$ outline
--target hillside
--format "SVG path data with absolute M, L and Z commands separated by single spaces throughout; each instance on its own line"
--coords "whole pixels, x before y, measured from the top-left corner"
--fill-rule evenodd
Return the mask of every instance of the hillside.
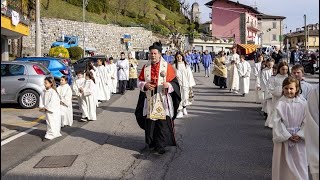
M 151 0 L 89 0 L 89 2 L 85 16 L 86 22 L 89 22 L 103 24 L 117 24 L 124 27 L 135 26 L 141 26 L 154 32 L 163 35 L 167 35 L 173 32 L 188 33 L 189 29 L 188 21 L 181 13 L 171 11 L 158 3 Z M 82 0 L 41 0 L 41 16 L 45 17 L 67 19 L 69 20 L 82 21 Z M 165 20 L 159 18 L 165 14 Z M 97 2 L 101 3 L 101 1 L 105 2 L 101 4 L 97 4 Z M 93 12 L 99 12 L 97 13 L 91 13 Z

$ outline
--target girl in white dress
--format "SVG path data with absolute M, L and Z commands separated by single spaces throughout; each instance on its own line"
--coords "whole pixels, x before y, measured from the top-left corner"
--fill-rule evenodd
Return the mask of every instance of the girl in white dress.
M 45 113 L 46 114 L 46 118 L 47 130 L 45 136 L 41 141 L 45 141 L 53 139 L 61 136 L 60 129 L 61 131 L 61 116 L 60 109 L 58 108 L 60 105 L 60 99 L 58 94 L 56 90 L 56 85 L 53 77 L 46 77 L 44 81 L 44 83 L 45 89 L 43 94 L 41 95 L 39 105 L 40 111 Z
M 68 77 L 66 76 L 62 76 L 60 80 L 60 85 L 61 86 L 57 87 L 57 91 L 60 97 L 60 101 L 61 119 L 61 127 L 68 126 L 72 126 L 73 122 L 73 116 L 72 97 L 72 92 L 71 88 L 68 84 Z
M 288 63 L 284 61 L 283 61 L 279 63 L 277 69 L 277 75 L 273 78 L 269 80 L 268 85 L 268 90 L 272 95 L 272 102 L 270 106 L 271 108 L 272 106 L 270 113 L 267 118 L 266 123 L 270 129 L 273 127 L 272 122 L 272 118 L 274 118 L 274 114 L 276 104 L 282 95 L 282 86 L 283 80 L 289 76 L 290 76 L 289 67 Z
M 82 118 L 81 117 L 81 121 L 88 121 L 86 120 L 92 121 L 97 120 L 96 115 L 96 110 L 97 106 L 96 105 L 95 90 L 96 86 L 94 80 L 95 82 L 92 72 L 86 72 L 85 77 L 86 81 L 85 79 L 84 86 L 82 87 L 80 87 L 80 93 L 82 94 L 84 101 L 83 110 L 87 116 L 88 117 Z
M 77 74 L 77 78 L 73 84 L 72 86 L 73 92 L 74 90 L 76 97 L 77 95 L 79 107 L 82 114 L 82 118 L 84 118 L 88 116 L 84 113 L 87 113 L 83 110 L 84 100 L 84 99 L 81 93 L 80 92 L 80 88 L 83 88 L 85 80 L 84 76 L 83 78 L 83 72 L 81 71 L 79 71 L 75 74 Z
M 181 97 L 181 101 L 178 109 L 178 113 L 176 118 L 182 118 L 183 116 L 188 114 L 186 108 L 186 106 L 188 106 L 192 104 L 190 98 L 190 91 L 192 87 L 196 85 L 190 66 L 187 63 L 182 53 L 178 53 L 175 55 L 175 59 L 173 67 L 174 67 L 176 72 L 176 76 L 178 80 L 180 87 Z
M 306 150 L 304 138 L 305 130 L 304 124 L 306 115 L 305 110 L 307 103 L 305 99 L 299 96 L 299 92 L 300 86 L 298 80 L 292 77 L 287 77 L 283 82 L 282 88 L 282 92 L 283 96 L 279 99 L 277 104 L 275 107 L 275 115 L 273 121 L 273 144 L 274 142 L 272 165 L 272 180 L 309 180 L 308 175 L 308 168 Z

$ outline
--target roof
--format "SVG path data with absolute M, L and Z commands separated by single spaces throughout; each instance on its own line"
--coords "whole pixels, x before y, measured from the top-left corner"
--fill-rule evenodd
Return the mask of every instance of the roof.
M 294 32 L 286 34 L 284 35 L 287 37 L 294 37 L 301 36 L 305 36 L 304 31 L 297 31 L 299 32 Z M 319 30 L 309 30 L 309 36 L 319 36 Z
M 253 13 L 260 14 L 261 14 L 257 9 L 247 5 L 239 3 L 238 1 L 236 2 L 228 0 L 223 0 L 226 1 L 228 3 L 237 4 L 235 5 L 240 5 L 240 6 L 253 12 Z M 219 0 L 213 0 L 205 4 L 207 7 L 212 8 L 213 4 L 217 1 Z
M 263 14 L 258 15 L 258 18 L 265 19 L 285 19 L 287 18 L 283 16 L 269 15 L 265 14 L 261 13 Z

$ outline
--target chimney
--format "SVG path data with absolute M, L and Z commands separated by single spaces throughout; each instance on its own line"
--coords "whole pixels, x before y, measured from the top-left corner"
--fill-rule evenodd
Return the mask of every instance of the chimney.
M 290 33 L 292 33 L 292 30 L 290 30 Z

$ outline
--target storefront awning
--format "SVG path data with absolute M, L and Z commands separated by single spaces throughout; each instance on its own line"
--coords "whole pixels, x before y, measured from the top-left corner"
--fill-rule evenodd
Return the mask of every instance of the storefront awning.
M 245 54 L 249 54 L 253 52 L 259 47 L 260 47 L 260 45 L 250 44 L 240 44 L 236 45 L 239 46 L 237 47 L 245 51 Z

